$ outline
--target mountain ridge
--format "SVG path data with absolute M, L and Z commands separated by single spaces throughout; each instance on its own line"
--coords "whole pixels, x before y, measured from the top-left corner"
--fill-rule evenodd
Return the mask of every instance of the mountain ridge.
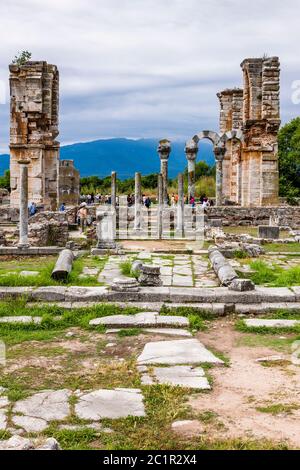
M 120 179 L 124 179 L 134 177 L 134 172 L 140 172 L 144 175 L 154 173 L 158 173 L 160 168 L 160 161 L 157 152 L 158 139 L 139 139 L 113 138 L 111 139 L 99 139 L 87 142 L 80 142 L 61 146 L 60 151 L 60 159 L 63 160 L 69 159 L 74 160 L 75 167 L 79 170 L 82 177 L 91 176 L 105 177 L 111 173 L 111 171 L 116 171 Z M 169 159 L 169 178 L 175 178 L 179 172 L 183 172 L 187 164 L 184 149 L 185 142 L 175 142 L 171 143 L 172 149 Z M 203 160 L 210 165 L 214 165 L 214 157 L 211 144 L 206 141 L 202 141 L 200 147 L 197 160 Z M 3 174 L 5 170 L 9 168 L 9 154 L 2 154 L 0 157 L 0 174 Z

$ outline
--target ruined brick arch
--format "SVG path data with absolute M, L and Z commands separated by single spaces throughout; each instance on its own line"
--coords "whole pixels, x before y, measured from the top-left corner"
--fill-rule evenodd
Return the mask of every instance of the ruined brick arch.
M 221 135 L 219 143 L 225 143 L 231 140 L 235 139 L 240 141 L 241 143 L 244 142 L 244 135 L 241 129 L 233 129 L 233 130 L 225 132 L 225 133 Z
M 197 145 L 201 139 L 207 138 L 208 139 L 213 143 L 214 147 L 218 146 L 218 145 L 220 141 L 220 136 L 217 132 L 213 131 L 206 130 L 202 131 L 201 131 L 195 135 L 192 139 Z

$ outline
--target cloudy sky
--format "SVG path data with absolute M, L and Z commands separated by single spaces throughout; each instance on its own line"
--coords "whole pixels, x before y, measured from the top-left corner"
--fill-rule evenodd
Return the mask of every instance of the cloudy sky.
M 113 137 L 150 137 L 186 140 L 201 129 L 218 129 L 218 104 L 216 93 L 223 88 L 242 85 L 240 63 L 245 57 L 259 57 L 264 54 L 280 56 L 282 72 L 281 81 L 282 122 L 300 114 L 300 105 L 292 102 L 292 81 L 300 80 L 299 53 L 300 36 L 299 19 L 299 0 L 68 0 L 0 0 L 0 97 L 3 103 L 5 91 L 8 99 L 8 64 L 18 51 L 25 49 L 32 51 L 34 60 L 45 60 L 58 66 L 60 71 L 60 142 L 66 143 Z M 8 148 L 8 104 L 1 103 L 0 108 L 0 152 Z

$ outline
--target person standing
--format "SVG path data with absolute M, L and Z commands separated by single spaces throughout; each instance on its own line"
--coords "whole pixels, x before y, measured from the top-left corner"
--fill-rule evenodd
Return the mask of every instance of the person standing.
M 80 224 L 81 231 L 83 234 L 87 225 L 88 211 L 86 203 L 82 203 L 80 206 L 78 213 Z

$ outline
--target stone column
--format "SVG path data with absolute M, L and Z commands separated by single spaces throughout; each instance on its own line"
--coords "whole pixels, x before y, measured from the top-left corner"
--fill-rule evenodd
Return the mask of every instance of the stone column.
M 166 206 L 168 203 L 168 161 L 171 150 L 171 146 L 170 141 L 169 141 L 165 139 L 160 141 L 158 147 L 157 151 L 158 151 L 161 163 L 161 168 L 160 172 L 162 176 L 163 190 L 163 202 Z
M 111 176 L 111 205 L 115 210 L 116 206 L 116 202 L 117 188 L 117 175 L 115 171 L 112 171 Z
M 177 216 L 176 235 L 179 237 L 183 237 L 184 233 L 184 183 L 183 174 L 179 172 L 178 177 L 178 195 L 177 212 Z
M 216 162 L 216 206 L 220 206 L 222 205 L 223 195 L 223 161 L 225 152 L 225 148 L 218 147 L 214 147 L 214 151 Z
M 28 239 L 28 170 L 29 160 L 18 160 L 20 170 L 19 183 L 20 208 L 19 225 L 19 237 L 18 248 L 22 249 L 28 248 L 30 245 Z
M 185 150 L 186 156 L 188 163 L 188 203 L 190 202 L 190 198 L 191 196 L 195 197 L 195 163 L 197 155 L 198 149 L 198 147 L 196 143 L 192 140 L 186 144 Z
M 142 210 L 141 204 L 142 200 L 141 187 L 141 173 L 137 172 L 135 174 L 135 211 L 134 226 L 134 230 L 138 230 L 137 231 L 141 230 L 142 226 L 142 219 L 141 221 L 142 215 Z
M 163 178 L 161 174 L 159 174 L 158 177 L 158 201 L 157 220 L 157 233 L 158 239 L 162 239 L 162 217 L 164 201 L 163 196 Z

